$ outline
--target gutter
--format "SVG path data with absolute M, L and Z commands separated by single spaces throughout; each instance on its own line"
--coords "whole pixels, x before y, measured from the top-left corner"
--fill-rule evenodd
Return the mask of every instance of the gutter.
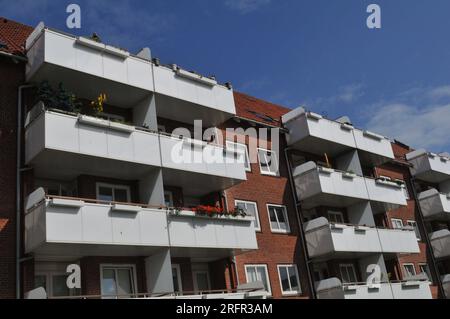
M 14 60 L 25 62 L 26 62 L 29 60 L 25 57 L 19 56 L 14 54 L 2 51 L 0 51 L 0 56 L 4 56 L 10 58 Z
M 22 231 L 21 222 L 21 205 L 22 185 L 21 181 L 22 161 L 22 116 L 22 100 L 23 90 L 34 87 L 34 85 L 22 85 L 18 87 L 17 117 L 17 153 L 16 160 L 17 158 L 16 167 L 16 298 L 19 299 L 21 298 L 21 271 L 20 267 L 21 263 L 21 252 L 22 242 L 21 240 L 22 236 L 21 229 Z

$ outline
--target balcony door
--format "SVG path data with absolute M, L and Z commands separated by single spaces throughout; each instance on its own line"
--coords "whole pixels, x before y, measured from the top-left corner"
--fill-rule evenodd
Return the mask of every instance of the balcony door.
M 194 271 L 193 274 L 194 288 L 196 294 L 211 290 L 210 286 L 209 271 L 205 270 L 201 270 L 197 271 Z
M 104 298 L 116 298 L 125 297 L 123 298 L 131 297 L 137 293 L 136 284 L 135 266 L 131 265 L 121 266 L 106 265 L 101 267 L 101 293 Z

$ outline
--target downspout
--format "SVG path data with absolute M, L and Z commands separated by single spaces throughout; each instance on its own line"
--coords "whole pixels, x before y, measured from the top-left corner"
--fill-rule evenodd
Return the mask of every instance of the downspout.
M 288 154 L 289 148 L 287 147 L 284 151 L 285 158 L 288 170 L 289 181 L 292 197 L 294 200 L 294 204 L 296 215 L 297 222 L 299 229 L 299 234 L 301 239 L 302 245 L 303 254 L 305 259 L 305 264 L 307 272 L 309 288 L 312 299 L 317 299 L 314 283 L 313 277 L 312 270 L 310 266 L 311 261 L 307 250 L 306 239 L 303 226 L 303 216 L 301 211 L 299 208 L 299 203 L 295 189 L 295 184 L 293 178 L 293 174 L 291 165 Z
M 445 293 L 440 275 L 437 265 L 433 250 L 427 229 L 426 229 L 423 215 L 419 201 L 418 195 L 415 186 L 415 179 L 412 175 L 410 179 L 409 178 L 410 189 L 412 189 L 413 194 L 416 208 L 417 208 L 421 226 L 422 227 L 425 238 L 426 245 L 429 252 L 432 263 L 433 270 L 436 276 L 440 296 L 445 299 Z
M 22 185 L 21 181 L 22 151 L 22 107 L 22 98 L 23 90 L 34 87 L 34 85 L 22 85 L 18 87 L 17 117 L 17 135 L 16 176 L 16 298 L 19 299 L 21 298 L 21 276 L 20 272 L 21 256 L 21 247 L 22 243 L 21 238 L 22 238 L 21 229 L 22 231 L 21 222 L 21 201 Z

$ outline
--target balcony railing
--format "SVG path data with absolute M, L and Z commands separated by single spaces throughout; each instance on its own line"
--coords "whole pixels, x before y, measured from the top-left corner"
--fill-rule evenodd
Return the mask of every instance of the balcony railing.
M 372 163 L 378 165 L 390 159 L 394 159 L 393 151 L 390 140 L 382 136 L 368 131 L 364 131 L 356 128 L 351 125 L 327 119 L 320 115 L 312 112 L 307 112 L 300 107 L 283 116 L 283 122 L 289 130 L 288 139 L 288 144 L 298 149 L 322 155 L 326 153 L 331 156 L 335 156 L 352 149 L 358 149 L 367 155 L 366 159 Z
M 418 198 L 422 213 L 426 219 L 431 220 L 439 220 L 446 221 L 450 220 L 450 195 L 446 194 L 441 194 L 435 189 L 430 189 L 419 194 Z
M 446 229 L 444 229 L 437 231 L 433 232 L 430 236 L 430 240 L 433 251 L 435 258 L 446 258 L 450 257 L 450 230 Z
M 430 282 L 426 280 L 394 281 L 388 282 L 382 282 L 373 284 L 361 283 L 356 283 L 344 284 L 337 278 L 330 278 L 316 283 L 316 290 L 319 299 L 432 299 L 432 296 L 430 288 Z
M 406 206 L 407 202 L 401 185 L 395 183 L 363 177 L 356 174 L 318 166 L 313 162 L 309 162 L 296 168 L 293 173 L 298 197 L 306 209 L 321 206 L 347 207 L 365 200 L 373 202 L 385 210 Z
M 67 246 L 72 248 L 70 254 L 109 256 L 139 256 L 152 255 L 155 248 L 164 247 L 200 249 L 207 248 L 221 250 L 216 252 L 214 256 L 227 255 L 229 250 L 240 249 L 257 249 L 257 245 L 253 217 L 231 216 L 206 217 L 198 216 L 194 212 L 181 210 L 176 213 L 174 209 L 129 203 L 107 202 L 89 199 L 47 196 L 41 187 L 28 196 L 25 207 L 26 211 L 25 220 L 25 248 L 27 253 L 60 255 L 67 254 Z
M 443 155 L 438 155 L 433 153 L 429 153 L 424 150 L 418 150 L 410 153 L 406 155 L 406 159 L 412 164 L 411 171 L 412 175 L 418 179 L 421 180 L 432 183 L 440 183 L 450 179 L 450 157 Z
M 372 227 L 330 223 L 326 218 L 322 217 L 306 223 L 304 227 L 309 256 L 312 258 L 318 258 L 323 259 L 351 255 L 353 256 L 358 255 L 362 256 L 377 253 L 419 253 L 420 251 L 415 233 L 413 229 L 385 229 Z

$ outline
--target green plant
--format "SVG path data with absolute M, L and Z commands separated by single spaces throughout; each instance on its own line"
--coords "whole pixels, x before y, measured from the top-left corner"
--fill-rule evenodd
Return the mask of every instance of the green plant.
M 78 112 L 81 107 L 81 104 L 78 100 L 74 94 L 68 91 L 64 88 L 62 83 L 59 83 L 57 90 L 53 89 L 48 81 L 42 81 L 37 90 L 37 102 L 42 101 L 47 108 L 51 108 L 58 109 L 68 112 Z

